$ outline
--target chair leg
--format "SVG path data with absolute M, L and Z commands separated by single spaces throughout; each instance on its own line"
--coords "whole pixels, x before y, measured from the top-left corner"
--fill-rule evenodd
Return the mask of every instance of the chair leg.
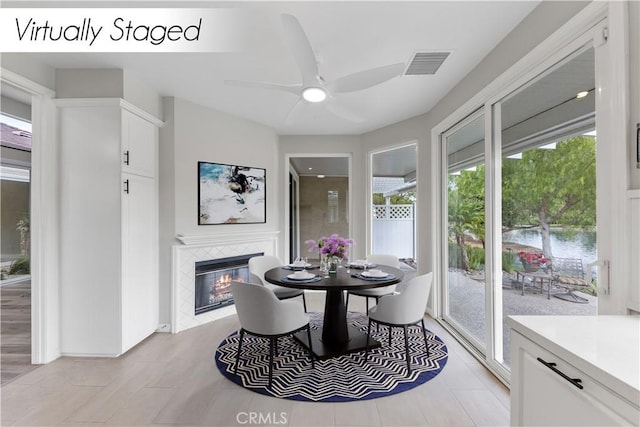
M 236 363 L 234 369 L 234 374 L 237 374 L 238 365 L 239 365 L 241 349 L 244 335 L 245 332 L 243 328 L 240 331 L 240 336 L 236 357 Z
M 309 346 L 309 354 L 311 359 L 312 367 L 313 368 L 315 368 L 315 356 L 313 352 L 312 342 L 311 338 L 310 325 L 307 325 L 307 335 Z
M 379 323 L 376 323 L 376 333 L 380 332 L 379 331 L 379 327 L 380 327 Z M 376 305 L 378 304 L 379 297 L 377 296 L 375 297 Z M 368 298 L 367 300 L 367 307 L 368 305 Z M 368 313 L 368 310 L 367 311 Z
M 406 358 L 408 375 L 410 375 L 411 371 L 410 364 L 410 357 L 408 341 L 408 330 L 407 325 L 403 325 L 404 333 L 404 338 L 405 344 Z
M 303 305 L 305 313 L 307 312 L 307 307 L 305 294 L 304 292 L 302 293 Z
M 275 350 L 275 345 L 276 339 L 272 337 L 270 337 L 269 350 L 269 359 L 268 380 L 268 387 L 270 390 L 272 386 L 273 368 L 273 362 Z
M 349 295 L 350 295 L 348 291 L 347 290 L 346 296 L 345 307 L 345 311 L 349 312 L 348 311 L 349 297 Z
M 428 342 L 426 334 L 426 329 L 424 325 L 424 319 L 425 318 L 421 319 L 421 325 L 424 339 L 427 356 L 428 357 L 430 357 Z
M 368 315 L 369 309 L 369 298 L 368 296 L 364 298 L 366 298 L 366 312 Z
M 365 360 L 366 362 L 368 358 L 369 346 L 370 335 L 371 329 L 371 325 L 372 321 L 370 318 L 368 322 L 367 334 L 365 350 Z
M 278 352 L 278 338 L 276 338 L 278 337 L 274 338 L 274 345 L 275 351 L 274 349 L 274 354 L 277 354 Z
M 388 330 L 388 344 L 390 348 L 392 344 L 392 326 L 389 325 L 387 326 Z

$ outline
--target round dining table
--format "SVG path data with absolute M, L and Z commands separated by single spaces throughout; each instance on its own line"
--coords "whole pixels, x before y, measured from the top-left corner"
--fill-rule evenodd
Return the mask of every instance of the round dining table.
M 319 269 L 308 269 L 309 273 L 315 274 L 321 278 L 315 281 L 291 280 L 288 276 L 294 272 L 284 267 L 278 267 L 267 271 L 264 276 L 266 281 L 273 284 L 290 288 L 326 291 L 323 323 L 321 329 L 312 329 L 311 337 L 313 352 L 320 359 L 324 359 L 358 351 L 365 350 L 367 342 L 367 335 L 354 326 L 347 323 L 347 314 L 344 295 L 345 291 L 368 289 L 387 286 L 399 283 L 404 279 L 404 273 L 400 269 L 383 265 L 376 267 L 389 275 L 383 278 L 361 278 L 362 270 L 339 267 L 336 274 L 322 274 Z M 295 336 L 305 346 L 309 346 L 308 339 L 306 333 Z M 371 339 L 369 343 L 369 348 L 381 346 L 378 341 Z

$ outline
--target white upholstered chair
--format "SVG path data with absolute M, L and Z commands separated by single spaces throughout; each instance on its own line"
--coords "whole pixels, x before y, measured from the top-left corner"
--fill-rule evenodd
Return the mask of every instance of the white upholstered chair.
M 255 283 L 260 284 L 272 290 L 277 298 L 281 300 L 302 296 L 305 313 L 307 311 L 306 300 L 304 290 L 300 289 L 294 289 L 276 285 L 266 282 L 264 278 L 265 272 L 273 268 L 282 267 L 283 263 L 278 257 L 269 255 L 251 257 L 248 262 L 249 271 L 252 277 L 252 282 Z
M 377 302 L 380 297 L 384 295 L 393 294 L 396 289 L 396 284 L 378 288 L 349 291 L 346 298 L 346 306 L 348 309 L 349 295 L 354 295 L 364 297 L 366 298 L 366 310 L 369 311 L 369 298 L 375 298 Z M 396 255 L 382 254 L 372 254 L 366 257 L 368 263 L 378 265 L 387 265 L 395 268 L 399 268 L 399 259 Z
M 272 290 L 259 284 L 231 281 L 231 289 L 241 326 L 234 373 L 238 370 L 243 340 L 245 333 L 260 337 L 269 338 L 269 354 L 268 387 L 271 389 L 273 373 L 273 359 L 277 349 L 277 339 L 306 329 L 312 366 L 315 367 L 310 333 L 309 318 L 300 303 L 295 301 L 280 301 L 275 295 Z
M 427 305 L 433 278 L 433 273 L 428 273 L 423 275 L 417 276 L 406 283 L 401 292 L 396 294 L 383 296 L 379 300 L 378 304 L 368 311 L 369 318 L 365 359 L 366 360 L 368 353 L 369 339 L 372 323 L 380 324 L 388 326 L 389 330 L 389 345 L 391 345 L 391 331 L 393 327 L 403 327 L 404 334 L 407 368 L 408 375 L 410 372 L 410 351 L 408 343 L 408 326 L 415 325 L 419 323 L 423 334 L 427 356 L 429 356 L 429 349 L 424 324 L 424 316 Z

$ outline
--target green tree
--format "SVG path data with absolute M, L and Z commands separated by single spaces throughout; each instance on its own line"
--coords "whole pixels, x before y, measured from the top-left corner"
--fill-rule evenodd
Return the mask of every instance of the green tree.
M 411 204 L 415 203 L 416 199 L 416 194 L 415 190 L 412 190 L 393 195 L 390 198 L 390 204 L 394 205 L 405 204 Z M 373 193 L 373 205 L 382 205 L 386 204 L 386 199 L 382 193 Z
M 472 233 L 484 243 L 485 234 L 484 227 L 484 166 L 479 166 L 472 170 L 465 170 L 456 175 L 450 173 L 448 185 L 448 214 L 449 234 L 459 248 L 461 266 L 465 271 L 470 269 L 469 257 L 465 240 L 466 232 Z
M 547 258 L 552 256 L 550 233 L 551 225 L 556 224 L 585 227 L 595 225 L 595 138 L 586 136 L 578 136 L 557 143 L 556 149 L 535 149 L 524 152 L 521 159 L 504 159 L 502 172 L 503 224 L 506 228 L 514 228 L 524 225 L 532 227 L 540 227 L 542 238 L 542 251 Z

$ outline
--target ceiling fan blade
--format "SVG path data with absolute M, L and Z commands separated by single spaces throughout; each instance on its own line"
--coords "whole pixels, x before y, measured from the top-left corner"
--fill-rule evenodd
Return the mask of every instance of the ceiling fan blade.
M 401 63 L 389 65 L 380 67 L 359 72 L 342 77 L 326 85 L 331 93 L 344 93 L 357 91 L 369 88 L 378 85 L 399 75 L 404 71 L 405 65 Z
M 294 124 L 301 113 L 306 107 L 307 102 L 300 98 L 294 105 L 290 110 L 287 115 L 284 122 L 285 125 L 290 125 Z
M 238 87 L 263 89 L 272 90 L 283 91 L 291 93 L 300 96 L 301 94 L 302 87 L 298 85 L 285 85 L 272 83 L 262 82 L 241 81 L 237 80 L 224 80 L 225 85 Z
M 347 120 L 356 123 L 361 123 L 365 121 L 363 117 L 355 113 L 337 102 L 330 102 L 326 104 L 327 110 L 336 116 Z
M 302 77 L 304 86 L 317 86 L 319 83 L 319 73 L 317 64 L 317 60 L 307 36 L 299 22 L 293 15 L 287 14 L 282 14 L 282 21 L 285 38 L 293 54 L 295 60 L 300 70 Z

